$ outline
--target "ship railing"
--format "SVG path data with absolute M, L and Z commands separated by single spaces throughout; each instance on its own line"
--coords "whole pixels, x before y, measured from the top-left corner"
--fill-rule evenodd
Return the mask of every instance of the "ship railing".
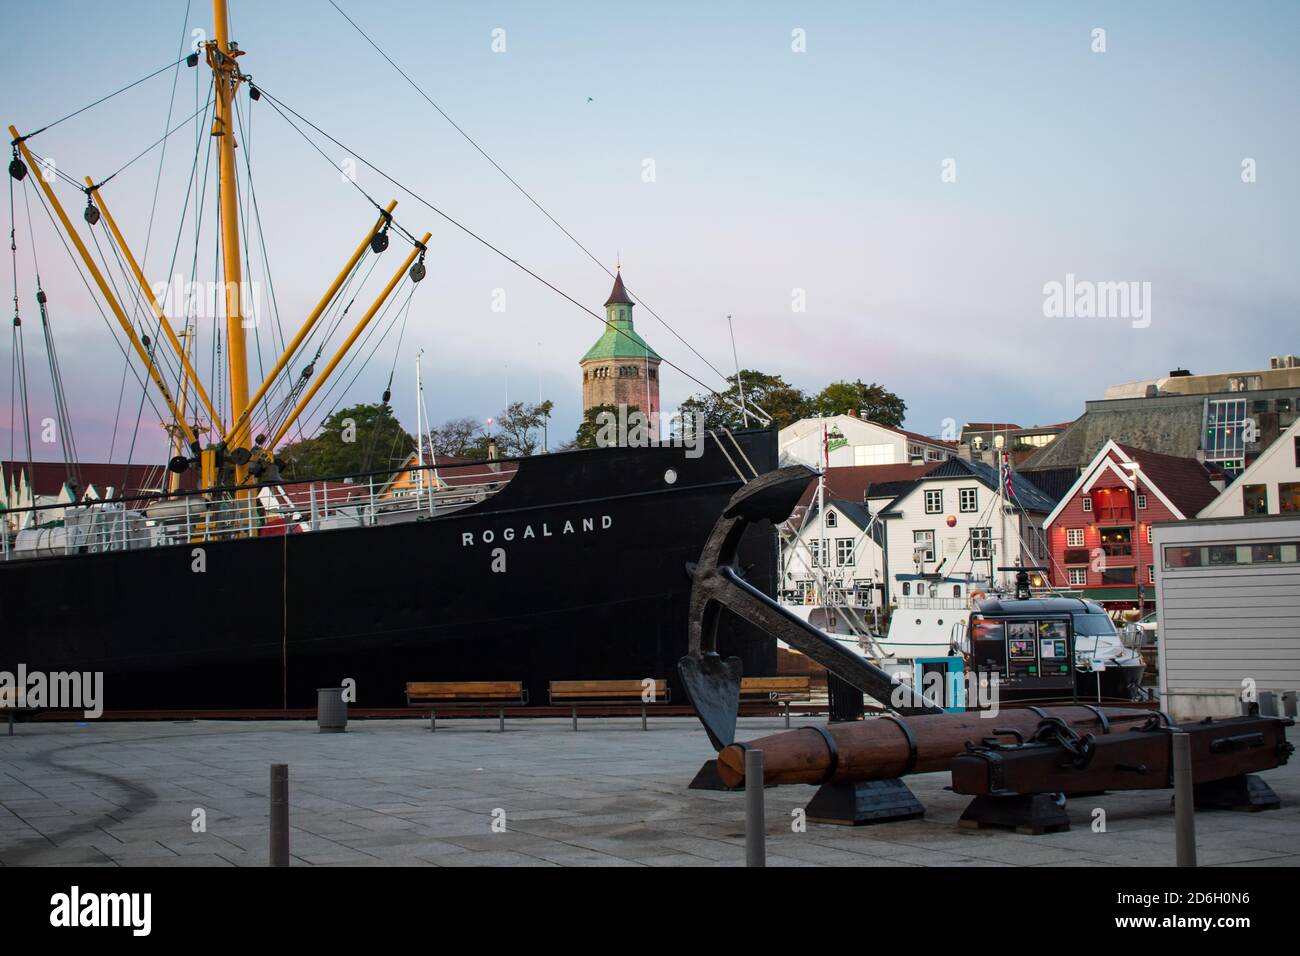
M 496 495 L 513 477 L 518 465 L 510 461 L 446 463 L 337 479 L 274 482 L 241 489 L 226 488 L 203 492 L 147 492 L 100 500 L 49 503 L 0 512 L 0 560 L 118 551 L 377 525 L 432 518 L 474 505 Z
M 921 596 L 922 597 L 903 597 L 898 599 L 898 607 L 909 609 L 929 609 L 960 610 L 968 608 L 968 602 L 962 599 L 949 597 L 942 598 Z

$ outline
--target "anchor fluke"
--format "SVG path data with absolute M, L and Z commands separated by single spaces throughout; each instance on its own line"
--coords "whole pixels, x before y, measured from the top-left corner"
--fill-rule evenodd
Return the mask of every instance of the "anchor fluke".
M 714 651 L 697 656 L 685 655 L 678 661 L 678 672 L 687 697 L 704 727 L 715 750 L 720 751 L 734 743 L 736 730 L 743 665 L 738 657 L 723 658 Z

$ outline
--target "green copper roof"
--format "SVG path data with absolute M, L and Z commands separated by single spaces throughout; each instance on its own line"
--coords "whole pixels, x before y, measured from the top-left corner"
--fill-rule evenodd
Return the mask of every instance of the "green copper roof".
M 590 360 L 631 358 L 659 361 L 660 357 L 635 330 L 630 320 L 616 320 L 609 323 L 604 333 L 582 358 L 582 363 Z
M 661 361 L 660 357 L 634 329 L 631 317 L 632 300 L 626 291 L 620 273 L 616 277 L 610 296 L 606 303 L 608 322 L 604 333 L 584 356 L 581 361 L 617 359 L 647 359 Z M 628 318 L 615 318 L 622 311 Z

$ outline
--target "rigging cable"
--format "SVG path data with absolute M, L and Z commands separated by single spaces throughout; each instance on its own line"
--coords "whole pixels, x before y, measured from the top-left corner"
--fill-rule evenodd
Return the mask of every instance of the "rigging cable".
M 19 138 L 19 141 L 26 141 L 118 95 L 186 61 L 188 55 L 173 63 L 169 63 L 161 68 L 69 114 Z
M 63 453 L 65 468 L 70 486 L 79 490 L 84 488 L 74 436 L 72 419 L 48 313 L 46 292 L 42 289 L 34 232 L 34 227 L 30 211 L 30 201 L 25 184 L 24 201 L 29 232 L 36 288 L 36 297 L 42 325 L 55 403 L 58 434 Z
M 15 205 L 13 196 L 14 178 L 9 179 L 9 198 L 11 225 L 11 251 L 14 292 L 13 300 L 14 306 L 11 337 L 12 345 L 12 356 L 11 360 L 12 376 L 11 394 L 16 389 L 20 394 L 27 467 L 27 482 L 34 507 L 36 503 L 35 482 L 31 443 L 29 397 L 19 300 L 19 293 L 17 272 L 16 231 Z M 13 460 L 13 440 L 14 436 L 13 419 L 15 404 L 11 398 L 11 460 Z M 14 150 L 16 157 L 17 149 L 15 145 Z
M 368 35 L 333 0 L 329 0 L 331 5 L 407 82 L 427 102 L 510 183 L 609 277 L 614 279 L 614 274 L 544 207 L 458 124 Z M 637 302 L 725 382 L 729 378 L 715 366 L 671 326 L 638 295 Z M 770 423 L 772 417 L 759 406 L 753 405 Z
M 387 173 L 298 113 L 263 87 L 259 87 L 262 96 L 283 108 L 334 144 L 344 150 L 447 222 L 484 246 L 604 325 L 608 329 L 631 340 L 630 336 L 606 317 L 598 314 L 469 228 Z M 701 387 L 736 408 L 741 407 L 728 396 L 717 391 L 683 368 L 666 358 L 661 358 L 662 362 Z
M 126 361 L 126 366 L 144 388 L 144 382 L 139 372 L 131 362 L 126 349 L 119 338 L 120 330 L 116 329 L 106 314 L 98 296 L 93 290 L 85 274 L 83 265 L 71 248 L 55 220 L 43 194 L 38 191 L 36 195 L 66 253 L 115 343 Z M 164 418 L 151 397 L 150 403 L 161 419 Z

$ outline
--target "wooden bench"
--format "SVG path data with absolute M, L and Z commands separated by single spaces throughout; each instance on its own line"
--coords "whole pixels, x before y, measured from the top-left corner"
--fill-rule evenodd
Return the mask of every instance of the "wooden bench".
M 790 702 L 806 702 L 812 700 L 812 678 L 806 675 L 802 676 L 742 677 L 740 694 L 742 700 L 768 700 L 784 703 L 785 711 L 785 727 L 790 728 Z
M 407 706 L 430 706 L 430 730 L 436 732 L 436 712 L 439 708 L 444 710 L 463 709 L 477 709 L 481 711 L 485 706 L 495 706 L 499 716 L 499 730 L 505 732 L 505 707 L 526 705 L 528 701 L 527 691 L 519 681 L 461 681 L 457 682 L 407 682 L 406 687 Z
M 20 711 L 31 713 L 35 708 L 20 705 L 20 689 L 16 687 L 7 687 L 0 690 L 0 710 L 6 711 L 8 716 L 8 736 L 14 736 L 14 729 L 15 715 Z
M 641 713 L 643 731 L 648 730 L 647 719 L 647 708 L 650 703 L 668 703 L 670 693 L 666 680 L 658 679 L 653 681 L 653 692 L 646 701 L 649 680 L 569 680 L 551 681 L 549 685 L 549 698 L 552 705 L 570 705 L 572 715 L 572 730 L 577 731 L 578 704 L 625 704 L 639 701 Z

